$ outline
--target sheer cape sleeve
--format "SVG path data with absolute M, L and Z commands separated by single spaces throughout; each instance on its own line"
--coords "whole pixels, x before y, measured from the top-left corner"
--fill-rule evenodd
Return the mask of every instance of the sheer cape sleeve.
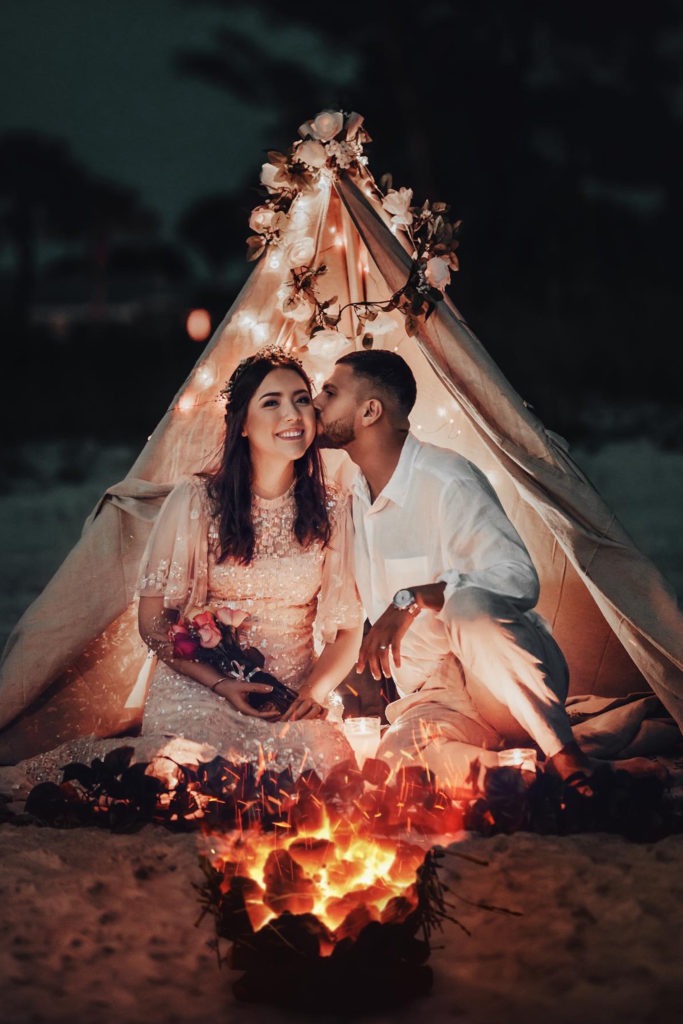
M 355 581 L 353 554 L 353 527 L 351 511 L 351 493 L 335 485 L 328 487 L 328 508 L 332 529 L 330 541 L 325 551 L 321 587 L 318 599 L 316 626 L 317 637 L 321 643 L 333 643 L 338 630 L 352 628 L 363 622 L 363 612 Z
M 198 476 L 189 476 L 181 479 L 167 496 L 158 514 L 148 540 L 141 563 L 138 589 L 140 596 L 163 596 L 165 607 L 182 611 L 194 605 L 206 604 L 208 571 L 207 564 L 209 514 L 205 483 Z

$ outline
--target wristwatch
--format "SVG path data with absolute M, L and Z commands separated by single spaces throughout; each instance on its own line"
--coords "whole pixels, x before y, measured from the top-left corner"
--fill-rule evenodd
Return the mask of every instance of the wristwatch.
M 404 588 L 397 591 L 392 599 L 392 603 L 395 608 L 406 611 L 413 616 L 417 614 L 420 610 L 414 591 L 408 588 Z

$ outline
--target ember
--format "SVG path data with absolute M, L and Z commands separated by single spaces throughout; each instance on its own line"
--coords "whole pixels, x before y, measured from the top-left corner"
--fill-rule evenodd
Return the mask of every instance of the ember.
M 227 890 L 238 878 L 251 927 L 256 930 L 286 911 L 295 914 L 313 913 L 332 933 L 334 942 L 338 939 L 337 930 L 341 929 L 344 937 L 356 938 L 361 928 L 370 920 L 402 922 L 417 907 L 416 872 L 424 861 L 425 851 L 419 846 L 387 838 L 367 837 L 342 828 L 335 836 L 330 826 L 314 834 L 284 836 L 279 832 L 260 833 L 256 831 L 232 837 L 224 835 L 210 837 L 212 848 L 207 858 L 214 870 L 222 874 L 221 888 Z M 318 952 L 327 956 L 332 949 L 325 942 Z
M 217 937 L 231 940 L 230 967 L 244 972 L 233 988 L 238 999 L 300 1009 L 318 1010 L 334 991 L 335 1009 L 357 1007 L 361 991 L 364 1009 L 401 1005 L 409 998 L 429 992 L 433 980 L 428 965 L 430 931 L 447 915 L 436 870 L 436 859 L 444 853 L 436 848 L 428 852 L 410 843 L 355 834 L 350 830 L 326 828 L 309 835 L 284 836 L 278 832 L 206 837 L 213 846 L 201 862 L 207 880 L 201 891 L 204 908 L 215 915 Z

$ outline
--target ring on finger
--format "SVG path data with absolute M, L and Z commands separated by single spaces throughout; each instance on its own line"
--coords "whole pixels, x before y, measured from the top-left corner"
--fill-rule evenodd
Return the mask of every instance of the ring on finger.
M 388 645 L 380 644 L 379 646 L 379 650 L 383 650 L 382 651 L 387 649 Z

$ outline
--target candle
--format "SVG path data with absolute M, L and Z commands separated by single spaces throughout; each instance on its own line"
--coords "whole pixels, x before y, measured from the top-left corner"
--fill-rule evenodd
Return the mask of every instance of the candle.
M 344 720 L 344 732 L 355 754 L 359 769 L 361 770 L 367 757 L 374 758 L 381 738 L 381 720 L 379 716 L 370 716 L 368 717 L 352 717 Z
M 503 750 L 498 753 L 498 760 L 499 766 L 506 766 L 519 768 L 522 771 L 526 771 L 536 773 L 536 768 L 537 754 L 535 749 L 531 748 L 512 748 Z

